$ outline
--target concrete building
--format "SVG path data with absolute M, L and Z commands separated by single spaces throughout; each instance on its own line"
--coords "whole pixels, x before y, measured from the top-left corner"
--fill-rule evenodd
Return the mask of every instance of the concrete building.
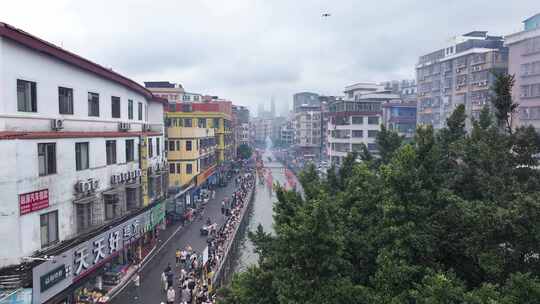
M 319 95 L 315 93 L 307 92 L 300 92 L 302 93 L 298 93 L 294 94 L 293 99 L 293 112 L 298 112 L 298 110 L 302 107 L 320 107 Z
M 413 139 L 415 134 L 416 124 L 417 116 L 416 118 L 417 107 L 416 102 L 403 102 L 400 100 L 392 100 L 391 102 L 383 103 L 382 106 L 382 117 L 383 123 L 387 129 L 395 131 L 400 135 L 405 137 L 405 139 L 409 140 Z
M 255 144 L 261 146 L 265 146 L 267 137 L 268 138 L 272 139 L 273 135 L 273 119 L 269 118 L 264 118 L 256 117 L 250 122 L 252 123 L 253 137 Z
M 522 31 L 505 36 L 505 44 L 509 50 L 509 73 L 515 76 L 515 85 L 513 89 L 513 101 L 519 104 L 517 115 L 513 116 L 513 121 L 514 127 L 522 125 L 532 125 L 538 130 L 540 130 L 540 13 L 523 21 L 524 26 Z
M 344 157 L 350 152 L 357 151 L 361 151 L 361 148 L 364 144 L 370 152 L 376 155 L 378 154 L 376 142 L 377 135 L 380 130 L 380 126 L 383 122 L 383 104 L 400 101 L 400 96 L 385 90 L 383 85 L 372 83 L 360 83 L 345 87 L 345 92 L 346 96 L 344 100 L 338 100 L 329 105 L 328 137 L 327 154 L 331 162 L 338 165 L 342 163 Z
M 439 129 L 444 127 L 447 119 L 457 105 L 464 104 L 467 116 L 467 129 L 471 126 L 471 118 L 478 118 L 481 110 L 484 106 L 490 106 L 489 97 L 489 91 L 494 79 L 493 73 L 506 72 L 508 63 L 508 50 L 503 45 L 502 37 L 487 35 L 486 31 L 473 31 L 462 36 L 455 38 L 451 44 L 446 47 L 420 57 L 416 67 L 418 92 L 417 97 L 418 116 L 417 124 L 432 124 L 434 128 Z
M 391 81 L 383 82 L 384 90 L 390 91 L 393 94 L 398 94 L 403 102 L 408 103 L 412 102 L 416 102 L 416 95 L 417 91 L 416 80 L 412 79 L 406 79 L 402 80 L 395 80 Z
M 294 120 L 295 134 L 294 133 L 296 155 L 306 160 L 318 159 L 321 155 L 322 135 L 322 115 L 320 105 L 311 106 L 305 104 L 296 108 Z M 318 98 L 316 104 L 319 103 Z
M 181 84 L 177 83 L 173 83 L 166 81 L 152 81 L 150 82 L 144 82 L 145 87 L 152 92 L 153 95 L 159 97 L 163 98 L 171 102 L 177 102 L 182 101 L 182 97 L 185 93 L 184 89 Z
M 2 198 L 0 224 L 0 285 L 4 288 L 33 287 L 33 303 L 60 302 L 81 291 L 80 286 L 91 284 L 99 277 L 105 263 L 130 267 L 135 259 L 143 258 L 155 243 L 157 225 L 163 222 L 164 214 L 162 201 L 166 194 L 167 177 L 163 135 L 163 110 L 165 102 L 131 79 L 9 25 L 0 22 L 0 150 L 3 154 L 0 163 L 0 194 Z M 131 225 L 146 225 L 144 231 Z M 54 256 L 39 264 L 45 256 Z
M 232 119 L 234 139 L 234 147 L 233 152 L 236 157 L 237 148 L 242 144 L 249 144 L 249 109 L 243 106 L 233 105 L 232 108 Z
M 294 123 L 293 119 L 290 118 L 286 120 L 285 124 L 281 126 L 280 131 L 280 141 L 282 146 L 285 147 L 291 147 L 294 145 L 295 141 L 294 133 L 295 133 L 294 127 Z

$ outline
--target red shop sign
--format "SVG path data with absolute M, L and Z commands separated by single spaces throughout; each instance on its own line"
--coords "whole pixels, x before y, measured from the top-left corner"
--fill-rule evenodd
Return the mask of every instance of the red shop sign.
M 33 212 L 43 209 L 47 208 L 49 205 L 49 196 L 48 189 L 40 190 L 23 194 L 19 194 L 20 215 L 24 215 Z

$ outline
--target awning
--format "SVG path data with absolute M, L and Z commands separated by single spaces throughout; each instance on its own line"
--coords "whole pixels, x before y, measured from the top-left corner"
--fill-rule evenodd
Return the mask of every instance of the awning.
M 175 195 L 175 199 L 177 199 L 187 192 L 188 191 L 193 188 L 193 184 L 190 184 L 189 186 L 181 191 L 177 194 Z
M 110 189 L 102 192 L 102 195 L 114 195 L 118 194 L 123 191 L 123 188 L 119 187 L 115 187 L 115 188 Z
M 142 185 L 139 183 L 136 183 L 132 184 L 126 184 L 125 186 L 126 188 L 135 189 L 140 188 Z
M 78 199 L 73 201 L 74 204 L 80 204 L 82 205 L 92 203 L 96 201 L 98 199 L 96 195 L 92 195 L 90 196 Z

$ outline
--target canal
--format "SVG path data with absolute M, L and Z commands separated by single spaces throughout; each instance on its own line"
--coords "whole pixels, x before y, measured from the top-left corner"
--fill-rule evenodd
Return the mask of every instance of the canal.
M 255 197 L 253 202 L 253 206 L 249 215 L 249 222 L 248 229 L 251 231 L 255 231 L 260 223 L 266 232 L 273 232 L 272 221 L 273 223 L 273 209 L 272 207 L 277 198 L 272 188 L 268 185 L 266 181 L 262 184 L 257 181 Z M 244 270 L 247 267 L 256 263 L 258 259 L 257 254 L 253 252 L 254 246 L 249 240 L 246 233 L 241 246 L 235 269 L 236 272 Z M 263 156 L 264 165 L 267 170 L 270 170 L 273 178 L 273 182 L 282 185 L 286 184 L 286 179 L 284 167 L 281 163 L 277 161 L 270 150 L 266 150 Z M 268 160 L 272 157 L 272 161 Z

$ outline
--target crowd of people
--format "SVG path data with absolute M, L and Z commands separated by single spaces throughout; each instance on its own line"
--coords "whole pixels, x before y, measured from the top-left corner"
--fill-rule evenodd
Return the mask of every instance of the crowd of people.
M 175 253 L 176 262 L 175 265 L 176 270 L 169 264 L 163 272 L 161 278 L 161 287 L 166 296 L 167 302 L 170 304 L 177 303 L 177 298 L 181 304 L 206 304 L 215 303 L 215 299 L 212 288 L 212 280 L 213 276 L 219 268 L 222 260 L 234 236 L 235 229 L 239 225 L 243 208 L 247 203 L 249 198 L 248 196 L 255 184 L 255 179 L 254 172 L 248 169 L 243 173 L 235 178 L 236 190 L 232 195 L 230 199 L 223 200 L 221 204 L 221 212 L 225 219 L 225 223 L 216 231 L 211 231 L 208 235 L 207 243 L 208 247 L 207 256 L 192 249 L 189 245 L 182 249 L 178 248 Z

